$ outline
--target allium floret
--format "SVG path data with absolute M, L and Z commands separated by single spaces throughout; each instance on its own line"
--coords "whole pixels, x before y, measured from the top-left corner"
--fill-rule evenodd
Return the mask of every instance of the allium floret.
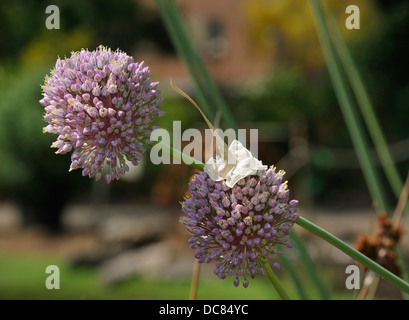
M 129 170 L 126 160 L 137 166 L 145 149 L 144 144 L 150 144 L 149 135 L 155 128 L 151 123 L 164 113 L 160 109 L 160 104 L 163 100 L 159 97 L 158 82 L 150 82 L 150 69 L 142 62 L 135 62 L 132 57 L 121 51 L 113 51 L 100 45 L 96 50 L 90 51 L 83 49 L 78 52 L 73 52 L 71 57 L 63 59 L 58 58 L 55 67 L 45 79 L 45 83 L 42 87 L 44 97 L 39 101 L 45 108 L 44 120 L 49 123 L 42 131 L 57 134 L 58 138 L 51 146 L 57 149 L 56 154 L 64 154 L 74 150 L 71 159 L 70 171 L 81 168 L 84 176 L 95 177 L 98 181 L 103 174 L 108 183 L 114 179 L 118 179 Z
M 182 209 L 185 215 L 180 219 L 192 236 L 189 240 L 190 247 L 197 250 L 195 256 L 200 263 L 208 263 L 213 260 L 218 261 L 214 273 L 221 279 L 231 276 L 235 276 L 233 283 L 237 288 L 241 277 L 243 286 L 247 287 L 249 283 L 247 277 L 254 278 L 256 274 L 266 274 L 260 263 L 260 258 L 269 259 L 273 256 L 281 254 L 277 247 L 280 245 L 292 247 L 289 237 L 290 229 L 298 217 L 297 212 L 297 200 L 289 200 L 289 192 L 287 181 L 283 182 L 284 170 L 277 171 L 272 167 L 265 170 L 258 170 L 256 174 L 242 178 L 231 188 L 227 185 L 225 180 L 213 181 L 205 171 L 194 176 L 193 181 L 189 183 L 189 195 L 182 204 Z

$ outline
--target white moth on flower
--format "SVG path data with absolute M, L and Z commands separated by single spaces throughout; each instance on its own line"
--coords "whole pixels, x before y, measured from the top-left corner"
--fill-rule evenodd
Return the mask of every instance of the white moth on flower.
M 251 175 L 255 175 L 258 170 L 266 170 L 267 166 L 262 164 L 262 162 L 254 157 L 250 151 L 244 147 L 240 141 L 234 140 L 231 144 L 228 149 L 229 154 L 227 158 L 218 156 L 216 158 L 210 158 L 206 163 L 204 169 L 211 179 L 215 181 L 226 180 L 226 185 L 231 188 L 241 179 Z M 232 155 L 234 157 L 232 162 L 230 159 Z
M 208 160 L 205 165 L 204 170 L 213 181 L 218 181 L 225 180 L 227 186 L 231 188 L 241 179 L 251 175 L 255 175 L 258 170 L 267 170 L 267 166 L 263 165 L 261 161 L 254 157 L 250 151 L 244 147 L 240 141 L 234 140 L 228 147 L 199 107 L 187 94 L 173 84 L 171 79 L 171 85 L 174 90 L 186 98 L 199 110 L 207 124 L 211 130 L 216 142 L 216 155 Z

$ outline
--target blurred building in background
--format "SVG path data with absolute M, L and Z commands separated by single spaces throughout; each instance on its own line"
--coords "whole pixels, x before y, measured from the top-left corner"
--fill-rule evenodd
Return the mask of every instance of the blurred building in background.
M 220 85 L 226 87 L 244 87 L 264 74 L 271 72 L 272 62 L 271 57 L 254 52 L 248 33 L 248 17 L 246 13 L 246 0 L 231 0 L 219 1 L 215 0 L 199 1 L 180 0 L 176 2 L 183 18 L 189 34 L 195 47 L 205 63 L 214 80 Z M 153 41 L 149 43 L 142 43 L 138 45 L 136 55 L 147 62 L 151 67 L 153 73 L 157 75 L 167 83 L 171 77 L 187 85 L 191 83 L 186 69 L 176 52 L 170 54 L 159 51 Z M 144 0 L 143 3 L 154 13 L 156 9 L 154 1 Z M 164 39 L 167 34 L 163 34 Z

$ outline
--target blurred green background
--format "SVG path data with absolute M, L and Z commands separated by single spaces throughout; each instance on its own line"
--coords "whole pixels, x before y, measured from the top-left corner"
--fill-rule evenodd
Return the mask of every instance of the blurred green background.
M 69 56 L 70 52 L 85 48 L 92 50 L 101 44 L 122 50 L 140 60 L 145 60 L 151 68 L 153 81 L 160 81 L 166 115 L 155 124 L 172 131 L 172 121 L 181 120 L 183 128 L 204 128 L 204 123 L 197 111 L 170 91 L 169 82 L 170 76 L 195 99 L 195 94 L 185 68 L 176 54 L 153 1 L 122 0 L 118 1 L 13 1 L 0 3 L 0 195 L 1 209 L 12 207 L 19 219 L 0 228 L 0 298 L 64 298 L 186 299 L 189 291 L 189 275 L 184 280 L 164 281 L 139 275 L 127 282 L 106 288 L 100 281 L 93 262 L 75 270 L 70 259 L 58 247 L 42 253 L 42 245 L 68 235 L 75 237 L 82 232 L 94 233 L 96 223 L 87 229 L 69 230 L 62 217 L 71 205 L 96 206 L 128 203 L 136 206 L 148 203 L 168 212 L 177 220 L 180 214 L 178 204 L 183 198 L 192 170 L 186 165 L 155 166 L 146 158 L 141 170 L 134 178 L 125 179 L 106 185 L 82 177 L 80 172 L 68 172 L 70 157 L 57 155 L 49 147 L 55 137 L 42 133 L 41 85 L 58 57 Z M 234 1 L 203 2 L 176 1 L 195 45 L 220 89 L 240 127 L 259 129 L 259 158 L 266 164 L 278 164 L 287 171 L 294 198 L 299 198 L 306 211 L 361 210 L 371 212 L 371 201 L 326 69 L 307 0 Z M 360 30 L 346 30 L 345 25 L 345 9 L 349 1 L 331 1 L 341 28 L 359 68 L 402 176 L 406 176 L 409 163 L 409 136 L 407 128 L 409 92 L 409 48 L 407 38 L 409 31 L 409 3 L 405 1 L 372 0 L 358 1 L 361 17 Z M 221 282 L 211 275 L 199 292 L 199 298 L 247 298 L 248 291 L 231 288 L 229 280 Z M 51 265 L 58 263 L 69 280 L 62 281 L 66 289 L 56 294 L 43 288 L 44 270 L 49 260 Z M 52 4 L 60 9 L 60 30 L 45 28 L 46 7 Z M 272 297 L 269 288 L 260 280 L 250 286 L 253 298 L 267 299 Z M 28 244 L 38 231 L 45 240 L 37 247 L 14 242 L 27 238 Z M 6 220 L 12 214 L 1 212 L 0 224 Z M 223 288 L 218 297 L 213 296 L 215 286 Z M 176 228 L 183 240 L 188 235 Z M 328 282 L 334 282 L 328 270 Z M 345 290 L 337 294 L 343 298 Z M 392 192 L 389 197 L 394 206 Z

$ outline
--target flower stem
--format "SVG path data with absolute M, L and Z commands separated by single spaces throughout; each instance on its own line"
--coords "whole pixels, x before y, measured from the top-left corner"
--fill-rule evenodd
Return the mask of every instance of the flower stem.
M 327 300 L 331 300 L 330 294 L 327 289 L 325 284 L 316 266 L 310 256 L 300 237 L 293 228 L 291 231 L 291 238 L 295 246 L 298 250 L 299 255 L 302 262 L 308 273 L 311 277 L 318 290 L 319 293 L 322 299 Z
M 178 30 L 173 17 L 167 1 L 161 0 L 155 0 L 159 11 L 173 44 L 183 60 L 184 61 L 192 80 L 195 87 L 197 96 L 205 114 L 207 115 L 207 117 L 213 120 L 214 116 L 213 111 L 208 100 L 205 95 L 202 89 L 203 85 L 200 83 L 201 79 L 197 74 L 195 66 L 190 53 L 189 49 L 185 43 L 180 30 Z
M 390 185 L 391 186 L 396 197 L 398 198 L 403 187 L 403 183 L 388 146 L 387 141 L 383 133 L 369 96 L 355 62 L 343 38 L 334 15 L 328 5 L 327 0 L 321 3 L 325 5 L 327 21 L 327 25 L 329 29 L 330 36 L 332 36 L 334 47 L 337 52 L 346 74 L 351 83 L 351 87 L 355 94 L 359 106 L 368 129 L 368 131 L 374 142 L 374 145 Z
M 188 35 L 186 26 L 184 24 L 178 10 L 174 0 L 168 0 L 169 8 L 169 14 L 173 17 L 172 21 L 178 29 L 185 43 L 184 48 L 188 49 L 187 55 L 193 59 L 194 65 L 197 72 L 197 77 L 203 80 L 203 84 L 201 90 L 204 92 L 208 92 L 208 96 L 210 103 L 215 105 L 216 110 L 219 110 L 222 114 L 227 126 L 233 128 L 236 132 L 238 128 L 236 121 L 224 100 L 223 99 L 220 92 L 211 78 L 204 64 Z
M 305 292 L 302 281 L 300 279 L 293 265 L 289 260 L 286 255 L 280 255 L 279 259 L 279 263 L 288 274 L 292 281 L 298 293 L 298 298 L 302 300 L 309 300 L 308 294 Z
M 329 36 L 321 9 L 318 0 L 309 0 L 312 13 L 327 65 L 328 72 L 331 80 L 342 112 L 358 158 L 361 165 L 363 174 L 370 194 L 374 202 L 375 208 L 377 212 L 388 212 L 388 206 L 385 194 L 386 194 L 377 171 L 376 171 L 371 157 L 369 151 L 369 145 L 361 120 L 356 111 L 353 104 L 353 97 L 352 97 L 344 76 L 337 60 L 336 54 Z
M 261 266 L 265 269 L 267 278 L 270 280 L 277 292 L 280 296 L 282 300 L 291 300 L 293 299 L 289 296 L 281 282 L 275 274 L 271 268 L 269 263 L 268 263 L 264 257 L 260 256 L 259 255 Z
M 189 296 L 189 300 L 196 300 L 197 295 L 197 291 L 198 283 L 200 272 L 200 264 L 197 259 L 194 259 L 194 264 L 192 278 L 190 292 Z
M 147 149 L 158 148 L 163 152 L 167 154 L 180 160 L 181 160 L 181 162 L 186 164 L 197 170 L 203 171 L 204 167 L 204 164 L 200 161 L 199 161 L 180 151 L 160 141 L 157 142 L 153 144 L 155 145 L 150 145 L 144 144 L 143 146 Z
M 299 217 L 296 222 L 300 226 L 328 242 L 342 251 L 358 262 L 377 273 L 379 275 L 405 292 L 409 294 L 409 284 L 366 256 L 361 253 L 344 242 L 338 238 L 313 223 L 302 217 Z
M 238 127 L 232 113 L 224 101 L 220 92 L 211 78 L 203 62 L 188 35 L 187 29 L 184 24 L 176 5 L 173 0 L 155 0 L 160 13 L 162 17 L 172 42 L 181 57 L 185 63 L 196 90 L 200 104 L 202 105 L 206 115 L 212 122 L 215 118 L 215 109 L 220 111 L 227 126 L 237 131 Z

